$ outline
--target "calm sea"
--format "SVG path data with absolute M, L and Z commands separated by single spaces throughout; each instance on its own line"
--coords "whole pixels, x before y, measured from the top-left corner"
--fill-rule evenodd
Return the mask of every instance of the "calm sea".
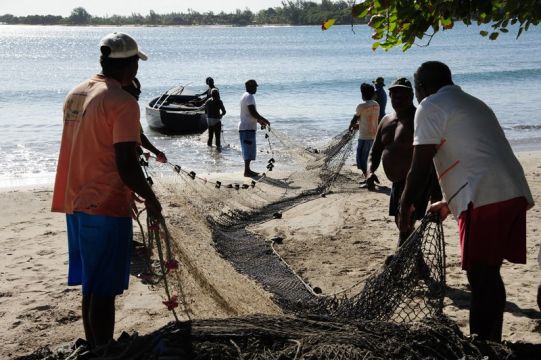
M 245 79 L 254 78 L 260 85 L 256 96 L 258 110 L 271 121 L 274 128 L 287 134 L 290 140 L 300 145 L 316 147 L 346 128 L 360 98 L 359 85 L 382 75 L 388 84 L 395 78 L 403 76 L 411 77 L 417 66 L 428 59 L 447 62 L 454 74 L 455 82 L 490 105 L 496 113 L 508 137 L 515 146 L 539 144 L 541 136 L 541 29 L 534 28 L 516 40 L 514 30 L 493 42 L 478 35 L 479 28 L 458 25 L 455 29 L 436 35 L 429 47 L 414 47 L 404 54 L 400 49 L 371 52 L 370 29 L 365 26 L 336 26 L 324 33 L 317 27 L 253 27 L 244 28 L 214 27 L 78 27 L 8 26 L 0 26 L 0 148 L 3 160 L 0 172 L 0 187 L 53 182 L 62 124 L 62 106 L 65 95 L 73 86 L 99 71 L 98 56 L 98 40 L 110 31 L 124 31 L 133 35 L 150 58 L 147 62 L 140 62 L 139 75 L 143 88 L 141 100 L 143 125 L 147 134 L 157 147 L 165 151 L 171 162 L 200 173 L 240 171 L 242 165 L 236 132 L 239 110 L 239 102 Z M 149 130 L 144 117 L 144 104 L 174 85 L 192 82 L 195 89 L 203 89 L 206 76 L 212 76 L 220 90 L 227 112 L 223 122 L 225 143 L 232 145 L 220 154 L 209 150 L 199 136 L 163 136 Z M 272 147 L 279 159 L 275 169 L 293 166 L 281 152 L 281 144 L 271 137 Z M 262 171 L 268 156 L 263 153 L 253 168 Z M 269 151 L 269 144 L 261 137 L 258 141 L 263 152 Z

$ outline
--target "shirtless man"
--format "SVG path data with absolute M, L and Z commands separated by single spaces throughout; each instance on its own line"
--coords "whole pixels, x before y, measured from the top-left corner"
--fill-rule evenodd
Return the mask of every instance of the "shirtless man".
M 410 81 L 405 78 L 399 78 L 393 82 L 389 89 L 389 94 L 394 112 L 384 116 L 378 126 L 376 136 L 368 160 L 367 189 L 375 190 L 375 183 L 379 183 L 375 173 L 381 160 L 386 177 L 393 183 L 390 198 L 389 215 L 396 217 L 398 213 L 399 202 L 404 186 L 406 177 L 409 170 L 413 154 L 413 140 L 415 107 L 413 103 L 413 88 Z M 412 220 L 421 219 L 425 214 L 429 197 L 433 202 L 441 200 L 441 193 L 437 184 L 437 180 L 434 175 L 427 186 L 427 190 L 416 203 L 416 213 Z M 400 232 L 399 247 L 407 238 L 412 231 Z M 434 188 L 432 194 L 430 188 Z

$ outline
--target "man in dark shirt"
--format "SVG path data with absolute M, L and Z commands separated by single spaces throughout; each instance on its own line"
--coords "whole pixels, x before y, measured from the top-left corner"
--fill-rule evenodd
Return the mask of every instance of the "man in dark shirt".
M 211 91 L 214 89 L 218 89 L 215 87 L 214 80 L 212 77 L 207 77 L 205 81 L 208 86 L 208 88 L 203 92 L 199 94 L 196 94 L 196 97 L 200 98 L 197 100 L 203 102 L 211 98 Z
M 376 98 L 373 100 L 376 100 L 380 106 L 380 111 L 378 121 L 381 121 L 382 119 L 385 115 L 386 111 L 387 95 L 384 89 L 382 88 L 385 86 L 384 79 L 383 77 L 378 77 L 377 79 L 373 81 L 376 91 Z

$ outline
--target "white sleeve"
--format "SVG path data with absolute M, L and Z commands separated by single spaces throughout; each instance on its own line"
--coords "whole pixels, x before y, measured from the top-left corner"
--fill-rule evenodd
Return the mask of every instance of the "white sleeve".
M 434 105 L 423 101 L 416 110 L 414 121 L 414 134 L 413 145 L 435 144 L 439 144 L 444 136 L 444 131 L 446 127 L 447 117 L 441 109 Z
M 252 105 L 256 105 L 255 98 L 253 94 L 250 94 L 246 99 L 246 106 Z

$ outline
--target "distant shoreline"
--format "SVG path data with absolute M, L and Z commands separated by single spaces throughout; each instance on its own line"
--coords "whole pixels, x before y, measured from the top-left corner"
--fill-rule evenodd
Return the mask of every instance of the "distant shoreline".
M 1 23 L 0 21 L 0 26 L 45 26 L 50 27 L 54 26 L 69 27 L 110 27 L 114 26 L 129 27 L 158 27 L 162 28 L 173 27 L 197 27 L 220 28 L 227 28 L 250 27 L 256 28 L 265 27 L 320 27 L 320 25 L 314 25 L 316 24 L 308 25 L 310 24 L 303 25 L 281 24 L 257 24 L 245 25 L 225 24 L 205 25 L 207 24 L 181 25 L 159 25 L 137 24 L 99 24 L 95 25 L 91 24 L 85 25 L 59 24 L 27 24 L 23 23 L 15 24 Z M 340 25 L 333 25 L 336 26 L 352 26 L 349 24 L 342 24 Z M 357 26 L 366 24 L 354 24 Z
M 191 26 L 210 25 L 235 26 L 288 25 L 292 26 L 305 25 L 320 25 L 329 19 L 334 19 L 336 24 L 344 24 L 359 23 L 360 21 L 352 16 L 352 9 L 351 4 L 345 1 L 338 1 L 319 4 L 313 3 L 308 12 L 303 2 L 284 2 L 283 6 L 271 7 L 254 12 L 247 8 L 243 10 L 238 9 L 233 12 L 227 13 L 223 11 L 216 13 L 210 10 L 199 12 L 188 9 L 187 12 L 173 11 L 167 13 L 159 14 L 151 10 L 146 14 L 133 12 L 129 15 L 116 15 L 94 16 L 81 6 L 73 8 L 69 16 L 53 15 L 33 15 L 15 16 L 9 13 L 0 15 L 0 23 L 6 24 L 37 25 L 71 25 L 75 26 L 88 25 L 92 26 L 97 25 L 115 26 L 130 25 L 153 26 Z

